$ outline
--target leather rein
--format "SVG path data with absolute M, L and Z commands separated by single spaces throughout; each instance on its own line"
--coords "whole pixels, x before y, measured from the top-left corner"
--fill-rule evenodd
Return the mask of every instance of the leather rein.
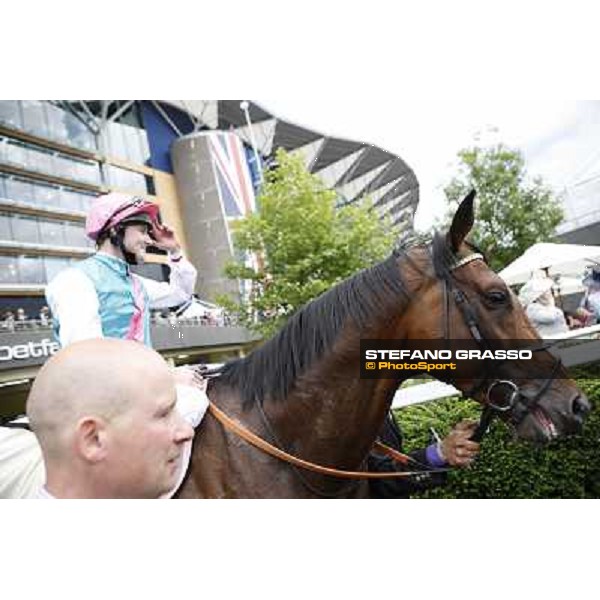
M 266 441 L 223 412 L 214 403 L 209 402 L 209 411 L 226 429 L 231 431 L 253 446 L 270 455 L 301 469 L 315 472 L 324 475 L 344 479 L 384 479 L 428 476 L 434 473 L 447 472 L 448 468 L 435 469 L 429 468 L 413 458 L 390 447 L 376 440 L 373 445 L 374 449 L 386 455 L 396 462 L 405 466 L 411 463 L 421 470 L 394 472 L 377 472 L 344 470 L 327 467 L 299 458 Z M 452 297 L 473 337 L 480 347 L 487 347 L 486 341 L 479 327 L 475 314 L 464 293 L 453 284 L 451 274 L 454 270 L 476 260 L 485 260 L 482 254 L 474 252 L 465 257 L 458 259 L 441 274 L 444 296 L 444 326 L 448 337 L 449 333 L 449 302 Z M 471 439 L 481 441 L 495 415 L 513 409 L 517 399 L 525 395 L 512 381 L 493 379 L 486 392 L 486 401 L 478 426 Z M 491 402 L 491 391 L 498 386 L 505 386 L 508 392 L 506 404 L 498 405 Z M 550 378 L 538 393 L 529 401 L 527 409 L 531 409 L 552 382 L 561 363 L 558 359 Z M 487 372 L 482 379 L 474 385 L 467 395 L 477 392 L 489 381 Z M 220 369 L 199 371 L 204 377 L 214 377 L 220 375 Z M 535 349 L 544 351 L 549 346 L 545 345 Z M 261 416 L 266 419 L 261 406 Z
M 425 471 L 381 472 L 357 471 L 341 470 L 316 464 L 294 456 L 271 444 L 249 430 L 238 422 L 227 415 L 213 403 L 209 402 L 209 411 L 226 429 L 231 431 L 255 447 L 274 457 L 306 470 L 329 476 L 345 479 L 384 479 L 404 477 L 411 477 L 428 473 L 442 472 L 448 469 L 429 469 Z M 376 440 L 373 447 L 399 463 L 405 465 L 412 462 L 422 467 L 415 459 L 392 448 Z

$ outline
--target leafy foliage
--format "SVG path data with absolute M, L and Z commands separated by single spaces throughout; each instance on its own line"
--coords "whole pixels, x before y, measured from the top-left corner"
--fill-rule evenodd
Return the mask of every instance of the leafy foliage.
M 432 498 L 600 498 L 600 364 L 572 371 L 578 385 L 587 395 L 592 405 L 592 410 L 586 421 L 582 435 L 562 440 L 558 440 L 542 447 L 515 441 L 505 425 L 498 421 L 494 421 L 490 431 L 484 438 L 480 455 L 471 468 L 454 470 L 450 473 L 448 486 L 429 490 L 415 497 Z M 462 418 L 478 420 L 481 408 L 475 402 L 456 399 L 449 399 L 431 404 L 410 407 L 396 411 L 395 415 L 408 442 L 407 449 L 422 447 L 428 444 L 428 427 L 434 426 L 442 436 L 448 433 L 452 426 Z
M 563 219 L 563 212 L 558 200 L 539 177 L 531 182 L 527 180 L 524 159 L 520 151 L 499 144 L 488 148 L 470 148 L 461 150 L 458 154 L 460 161 L 460 171 L 444 190 L 450 205 L 448 214 L 453 214 L 457 204 L 473 187 L 477 192 L 477 219 L 470 238 L 486 252 L 493 268 L 499 270 L 511 262 L 533 244 L 542 241 L 548 241 L 553 237 L 555 228 Z
M 354 205 L 336 208 L 336 192 L 326 189 L 320 180 L 305 169 L 301 159 L 279 150 L 276 156 L 278 167 L 267 174 L 266 181 L 259 200 L 260 210 L 238 223 L 234 233 L 235 245 L 240 254 L 253 253 L 259 257 L 258 270 L 252 270 L 240 261 L 226 266 L 227 277 L 245 279 L 251 282 L 251 296 L 241 305 L 233 306 L 229 302 L 228 309 L 233 309 L 246 325 L 266 335 L 274 333 L 294 311 L 307 302 L 349 276 L 383 258 L 391 249 L 393 238 L 375 212 L 367 205 Z

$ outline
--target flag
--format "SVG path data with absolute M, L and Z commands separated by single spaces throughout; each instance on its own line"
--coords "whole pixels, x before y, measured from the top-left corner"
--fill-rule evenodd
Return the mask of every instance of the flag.
M 238 218 L 243 217 L 255 211 L 256 207 L 255 195 L 250 172 L 243 143 L 236 134 L 227 132 L 214 132 L 209 135 L 209 144 L 220 201 L 228 218 Z

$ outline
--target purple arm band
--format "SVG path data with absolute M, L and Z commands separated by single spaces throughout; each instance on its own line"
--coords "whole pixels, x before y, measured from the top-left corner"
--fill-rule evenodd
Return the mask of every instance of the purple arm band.
M 437 443 L 427 446 L 425 453 L 428 464 L 433 467 L 442 467 L 447 465 L 447 462 L 443 459 L 438 450 Z

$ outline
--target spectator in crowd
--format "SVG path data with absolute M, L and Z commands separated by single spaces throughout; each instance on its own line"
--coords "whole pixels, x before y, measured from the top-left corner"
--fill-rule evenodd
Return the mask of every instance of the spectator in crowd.
M 570 330 L 577 329 L 581 328 L 586 326 L 586 317 L 582 314 L 579 309 L 575 312 L 563 310 L 563 312 L 567 325 Z
M 178 319 L 177 315 L 173 312 L 171 310 L 168 315 L 167 320 L 169 325 L 173 327 L 177 327 L 178 325 Z
M 42 327 L 46 327 L 50 325 L 50 314 L 48 306 L 44 306 L 40 309 L 39 318 L 39 322 Z
M 583 284 L 586 289 L 579 308 L 579 315 L 586 320 L 586 325 L 594 325 L 600 322 L 600 265 L 590 268 L 583 280 Z
M 566 333 L 569 329 L 562 310 L 556 306 L 552 292 L 553 281 L 543 274 L 534 274 L 530 280 L 524 284 L 519 293 L 519 298 L 525 309 L 526 314 L 542 338 L 549 338 Z
M 15 328 L 15 316 L 13 312 L 9 310 L 5 312 L 4 316 L 3 323 L 4 328 L 10 332 L 14 332 Z
M 169 495 L 180 482 L 184 465 L 184 447 L 193 437 L 193 429 L 176 411 L 176 389 L 172 372 L 159 354 L 144 345 L 129 341 L 110 339 L 95 339 L 75 343 L 60 351 L 47 361 L 36 377 L 27 400 L 27 412 L 33 430 L 39 440 L 46 470 L 46 485 L 33 496 L 39 498 L 157 498 Z
M 25 311 L 22 307 L 18 307 L 16 311 L 16 315 L 15 328 L 21 330 L 26 329 L 28 325 L 28 320 Z

